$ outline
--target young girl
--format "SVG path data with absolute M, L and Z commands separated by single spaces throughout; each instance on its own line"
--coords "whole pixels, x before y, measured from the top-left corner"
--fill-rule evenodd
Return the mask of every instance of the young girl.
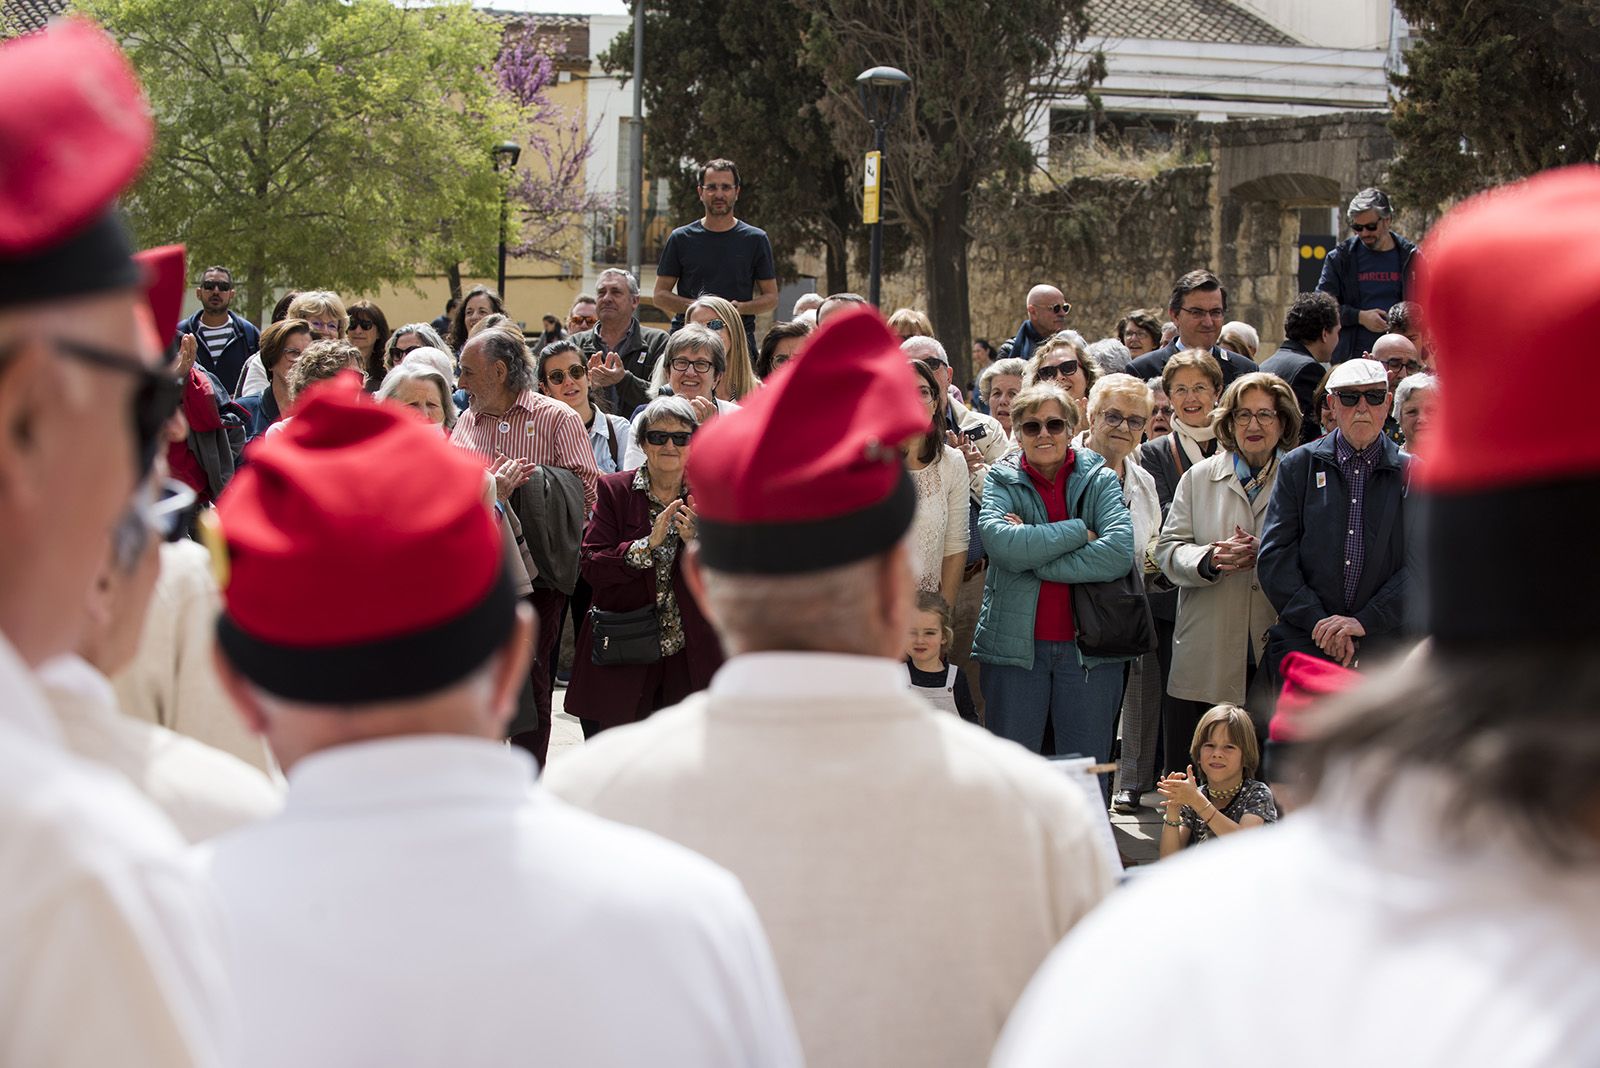
M 912 616 L 907 664 L 912 683 L 934 707 L 959 714 L 962 719 L 976 723 L 977 717 L 966 678 L 960 669 L 947 661 L 948 648 L 953 638 L 949 607 L 937 592 L 920 591 Z
M 1259 764 L 1259 751 L 1254 727 L 1246 711 L 1235 704 L 1218 704 L 1202 717 L 1193 736 L 1189 770 L 1165 776 L 1157 787 L 1165 809 L 1159 855 L 1164 858 L 1203 840 L 1276 821 L 1279 815 L 1269 786 L 1253 777 Z

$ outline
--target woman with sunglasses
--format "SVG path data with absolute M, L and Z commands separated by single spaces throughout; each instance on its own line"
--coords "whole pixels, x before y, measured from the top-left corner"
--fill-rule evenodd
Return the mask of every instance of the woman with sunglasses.
M 382 362 L 390 332 L 387 320 L 380 308 L 370 300 L 362 299 L 350 304 L 348 311 L 347 339 L 361 354 L 361 367 L 366 377 L 367 392 L 374 392 L 382 382 L 387 369 Z
M 538 381 L 541 392 L 572 407 L 583 421 L 589 435 L 596 464 L 601 474 L 610 474 L 621 470 L 631 442 L 631 426 L 624 417 L 600 411 L 593 403 L 586 361 L 582 352 L 572 340 L 564 338 L 544 346 L 539 357 Z
M 919 359 L 908 362 L 916 374 L 919 400 L 928 416 L 928 430 L 921 436 L 912 438 L 902 445 L 906 466 L 916 490 L 917 504 L 909 538 L 914 576 L 919 590 L 941 594 L 947 604 L 953 604 L 962 582 L 970 536 L 968 517 L 969 470 L 962 452 L 947 444 L 944 392 L 932 370 Z
M 403 362 L 409 353 L 420 348 L 430 348 L 447 352 L 446 344 L 431 324 L 422 322 L 402 324 L 390 334 L 383 353 L 383 365 L 386 372 Z M 453 381 L 453 372 L 449 377 Z
M 1072 584 L 1113 580 L 1129 574 L 1134 562 L 1134 528 L 1120 483 L 1099 454 L 1069 445 L 1079 422 L 1079 407 L 1061 387 L 1045 382 L 1024 388 L 1011 403 L 1011 418 L 1023 455 L 1007 457 L 990 468 L 979 524 L 989 562 L 972 657 L 983 664 L 980 678 L 989 730 L 1043 754 L 1047 723 L 1054 728 L 1054 743 L 1047 754 L 1079 753 L 1103 762 L 1110 757 L 1115 717 L 1122 691 L 1124 659 L 1087 656 L 1077 648 Z
M 684 575 L 684 548 L 695 535 L 696 520 L 684 471 L 699 422 L 695 409 L 681 397 L 659 397 L 646 406 L 638 421 L 645 461 L 637 470 L 605 475 L 599 479 L 597 505 L 584 533 L 579 571 L 593 589 L 594 609 L 580 623 L 565 709 L 579 718 L 586 738 L 612 726 L 639 721 L 707 686 L 723 659 L 719 640 L 689 591 Z M 629 663 L 595 663 L 594 613 L 631 612 L 653 606 L 658 644 Z
M 1157 572 L 1152 551 L 1161 528 L 1161 509 L 1153 478 L 1133 458 L 1150 418 L 1152 403 L 1149 387 L 1129 374 L 1117 373 L 1098 378 L 1089 395 L 1089 425 L 1073 444 L 1099 454 L 1122 486 L 1123 502 L 1129 511 L 1133 527 L 1135 558 L 1147 580 Z M 1119 812 L 1136 812 L 1141 794 L 1155 787 L 1155 765 L 1161 701 L 1159 658 L 1152 652 L 1131 660 L 1122 703 L 1122 745 L 1119 772 L 1120 786 L 1112 803 Z
M 1024 387 L 1039 383 L 1052 383 L 1060 387 L 1079 407 L 1079 425 L 1085 423 L 1088 393 L 1101 373 L 1100 368 L 1088 351 L 1087 343 L 1076 331 L 1064 330 L 1053 335 L 1040 344 L 1028 362 L 1028 369 L 1024 376 Z
M 742 326 L 743 321 L 731 303 L 721 297 L 703 296 L 689 305 L 685 313 L 685 322 L 703 325 L 717 335 L 722 342 L 725 352 L 726 372 L 720 379 L 715 393 L 719 399 L 738 402 L 760 387 L 760 381 L 756 376 L 749 348 L 749 342 Z
M 1257 666 L 1261 664 L 1266 633 L 1278 620 L 1255 569 L 1259 539 L 1283 454 L 1299 440 L 1300 410 L 1292 389 L 1274 374 L 1258 372 L 1241 376 L 1228 387 L 1213 417 L 1219 451 L 1191 467 L 1181 478 L 1157 543 L 1156 557 L 1165 575 L 1179 587 L 1167 702 L 1169 737 L 1189 738 L 1206 709 L 1219 704 L 1243 704 Z

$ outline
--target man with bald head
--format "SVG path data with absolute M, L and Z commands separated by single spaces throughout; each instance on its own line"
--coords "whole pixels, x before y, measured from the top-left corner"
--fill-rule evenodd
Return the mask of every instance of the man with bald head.
M 1041 283 L 1031 288 L 1027 296 L 1026 315 L 1012 343 L 1010 356 L 1026 360 L 1031 357 L 1036 346 L 1045 339 L 1066 328 L 1071 306 L 1057 287 Z
M 1419 373 L 1423 370 L 1420 356 L 1414 343 L 1402 334 L 1383 334 L 1375 342 L 1369 358 L 1383 365 L 1386 371 L 1389 391 L 1392 397 L 1399 385 L 1406 378 Z M 1383 427 L 1384 435 L 1398 444 L 1403 444 L 1404 438 L 1398 420 L 1398 405 L 1393 405 Z

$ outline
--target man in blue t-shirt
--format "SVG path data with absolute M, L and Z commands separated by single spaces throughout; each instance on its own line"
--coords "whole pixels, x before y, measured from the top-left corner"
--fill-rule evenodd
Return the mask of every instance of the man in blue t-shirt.
M 1408 278 L 1414 268 L 1415 244 L 1390 229 L 1392 206 L 1386 194 L 1374 187 L 1359 192 L 1348 205 L 1347 216 L 1353 235 L 1329 252 L 1315 289 L 1331 294 L 1340 304 L 1341 340 L 1331 362 L 1338 364 L 1370 352 L 1378 337 L 1388 332 L 1387 310 L 1405 298 Z
M 659 261 L 653 297 L 654 306 L 673 315 L 673 330 L 682 325 L 684 312 L 698 296 L 713 295 L 729 300 L 741 314 L 752 354 L 756 349 L 754 338 L 755 315 L 775 309 L 778 293 L 773 255 L 767 233 L 737 219 L 733 213 L 742 186 L 734 162 L 716 158 L 702 165 L 697 192 L 706 212 L 700 220 L 672 230 Z

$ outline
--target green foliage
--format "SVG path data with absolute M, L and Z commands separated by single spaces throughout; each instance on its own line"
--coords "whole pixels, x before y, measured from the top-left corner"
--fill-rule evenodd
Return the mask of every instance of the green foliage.
M 1391 126 L 1401 150 L 1392 172 L 1394 191 L 1402 201 L 1427 210 L 1454 198 L 1556 166 L 1600 159 L 1600 20 L 1600 4 L 1586 0 L 1399 0 L 1399 9 L 1420 34 L 1420 42 L 1406 55 L 1407 71 L 1392 78 L 1400 92 Z
M 837 150 L 818 106 L 827 93 L 819 74 L 805 65 L 800 43 L 805 18 L 795 5 L 754 0 L 655 0 L 647 7 L 645 37 L 646 170 L 671 181 L 674 218 L 684 222 L 703 214 L 696 196 L 697 162 L 722 156 L 737 163 L 744 186 L 736 213 L 769 231 L 781 276 L 791 274 L 796 249 L 822 244 L 842 271 L 847 239 L 859 225 L 859 203 L 846 157 Z M 630 26 L 601 59 L 607 71 L 628 74 L 633 68 L 633 33 Z
M 499 49 L 499 28 L 463 4 L 404 9 L 384 0 L 220 0 L 198 5 L 181 0 L 82 0 L 85 9 L 123 42 L 147 90 L 158 125 L 157 151 L 127 205 L 143 243 L 184 242 L 194 263 L 226 262 L 244 279 L 246 313 L 261 315 L 273 287 L 327 288 L 357 293 L 411 277 L 417 264 L 473 261 L 486 267 L 498 235 L 500 186 L 492 168 L 490 145 L 516 132 L 515 113 L 485 74 Z

